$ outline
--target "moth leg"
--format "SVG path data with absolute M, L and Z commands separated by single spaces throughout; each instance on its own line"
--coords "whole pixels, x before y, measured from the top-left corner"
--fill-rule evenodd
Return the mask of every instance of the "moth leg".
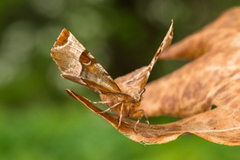
M 118 130 L 121 124 L 122 119 L 123 105 L 122 103 L 121 108 L 119 117 L 119 121 L 117 129 Z
M 119 105 L 120 103 L 121 102 L 117 103 L 105 110 L 98 113 L 104 113 Z
M 111 102 L 109 101 L 101 101 L 95 102 L 91 101 L 92 103 L 97 104 L 106 104 Z
M 145 121 L 148 125 L 149 127 L 150 125 L 150 121 L 149 123 L 148 117 L 145 111 L 143 109 L 145 120 Z
M 141 110 L 136 110 L 133 112 L 132 112 L 130 116 L 136 118 L 138 118 L 137 123 L 136 121 L 134 128 L 134 130 L 137 134 L 136 126 L 137 128 L 137 125 L 143 116 L 145 116 L 145 120 L 148 125 L 150 126 L 150 124 L 148 118 L 148 117 L 143 109 L 139 109 Z

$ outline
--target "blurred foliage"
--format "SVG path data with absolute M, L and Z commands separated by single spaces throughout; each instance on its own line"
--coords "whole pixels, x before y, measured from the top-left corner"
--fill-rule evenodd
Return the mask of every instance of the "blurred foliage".
M 184 136 L 173 142 L 166 144 L 146 147 L 131 141 L 120 134 L 104 120 L 98 116 L 94 115 L 81 104 L 67 95 L 63 89 L 67 88 L 71 89 L 92 100 L 99 100 L 98 95 L 89 91 L 84 87 L 64 80 L 59 76 L 60 72 L 50 56 L 50 49 L 63 28 L 70 30 L 75 36 L 95 57 L 104 67 L 114 79 L 149 63 L 163 38 L 170 24 L 170 20 L 174 18 L 174 43 L 197 30 L 217 17 L 223 11 L 240 3 L 235 0 L 221 1 L 173 0 L 124 0 L 120 1 L 104 0 L 71 0 L 67 1 L 63 0 L 2 0 L 0 4 L 0 112 L 0 160 L 17 159 L 21 160 L 33 159 L 37 160 L 44 159 L 117 159 L 191 159 L 237 159 L 239 147 L 230 147 L 213 144 L 195 136 Z M 181 61 L 158 61 L 149 80 L 151 81 L 175 70 L 187 62 Z M 150 118 L 150 123 L 165 123 L 176 120 L 175 118 L 163 117 Z

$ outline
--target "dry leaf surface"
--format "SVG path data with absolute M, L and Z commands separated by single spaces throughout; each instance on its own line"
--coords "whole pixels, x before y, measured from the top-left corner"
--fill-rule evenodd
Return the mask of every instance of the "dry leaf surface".
M 240 6 L 229 10 L 224 13 L 217 19 L 213 22 L 205 27 L 201 30 L 169 48 L 160 58 L 164 59 L 175 58 L 180 58 L 195 59 L 195 60 L 176 71 L 160 79 L 146 85 L 146 92 L 144 98 L 140 107 L 144 109 L 149 116 L 170 115 L 174 116 L 187 117 L 178 122 L 173 123 L 173 125 L 180 124 L 182 131 L 193 133 L 201 137 L 213 142 L 229 145 L 240 145 L 240 85 L 240 11 Z M 216 105 L 217 109 L 210 110 L 212 105 Z
M 136 142 L 147 144 L 159 144 L 168 142 L 176 139 L 179 135 L 192 133 L 212 142 L 228 145 L 240 145 L 240 53 L 240 7 L 235 7 L 222 14 L 219 18 L 196 33 L 175 44 L 166 51 L 160 58 L 164 59 L 175 58 L 180 58 L 195 59 L 195 60 L 176 71 L 164 77 L 150 83 L 146 87 L 146 91 L 142 102 L 140 108 L 144 109 L 148 116 L 155 116 L 166 115 L 186 117 L 179 121 L 167 124 L 151 125 L 150 128 L 147 124 L 139 123 L 136 134 L 133 130 L 135 121 L 123 117 L 121 126 L 119 129 L 120 132 Z M 90 109 L 104 118 L 116 128 L 118 124 L 118 116 L 108 113 L 99 113 L 101 110 L 96 107 L 86 99 L 67 89 L 69 94 L 83 103 Z M 211 105 L 216 105 L 217 107 L 211 111 Z

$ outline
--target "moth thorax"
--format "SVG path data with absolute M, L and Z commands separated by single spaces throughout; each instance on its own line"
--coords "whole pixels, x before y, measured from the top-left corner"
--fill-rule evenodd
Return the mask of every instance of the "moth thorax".
M 131 98 L 132 96 L 132 100 L 133 98 L 137 103 L 137 101 L 140 102 L 142 97 L 142 96 L 141 92 L 140 94 L 138 93 L 134 93 L 136 94 L 132 94 Z

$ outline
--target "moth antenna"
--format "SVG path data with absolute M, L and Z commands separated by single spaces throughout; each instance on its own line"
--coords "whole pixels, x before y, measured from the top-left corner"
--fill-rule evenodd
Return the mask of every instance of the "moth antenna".
M 140 92 L 139 94 L 142 95 L 146 90 L 144 87 Z

